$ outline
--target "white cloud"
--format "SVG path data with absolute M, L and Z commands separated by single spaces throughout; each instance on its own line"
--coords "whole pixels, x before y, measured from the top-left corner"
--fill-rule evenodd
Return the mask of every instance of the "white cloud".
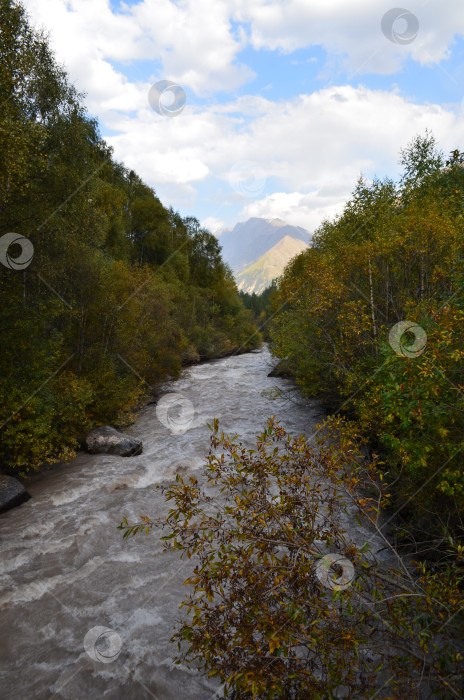
M 412 103 L 399 93 L 343 85 L 329 87 L 293 98 L 274 102 L 258 95 L 246 95 L 225 103 L 196 108 L 188 101 L 183 113 L 169 120 L 150 110 L 146 95 L 153 79 L 170 78 L 197 94 L 236 88 L 250 77 L 250 71 L 237 61 L 241 49 L 251 42 L 254 47 L 289 51 L 302 46 L 320 45 L 349 64 L 351 70 L 388 72 L 397 68 L 408 54 L 421 63 L 446 57 L 455 32 L 464 33 L 464 15 L 455 0 L 442 0 L 440 4 L 411 0 L 407 6 L 420 19 L 417 39 L 404 47 L 392 43 L 380 32 L 380 18 L 392 6 L 383 0 L 325 0 L 319 4 L 301 0 L 187 0 L 145 0 L 115 13 L 107 0 L 25 0 L 34 22 L 49 27 L 58 58 L 68 65 L 71 79 L 88 94 L 89 109 L 114 135 L 106 139 L 114 146 L 116 158 L 135 170 L 156 189 L 165 203 L 195 211 L 198 203 L 197 189 L 201 184 L 203 201 L 211 204 L 206 221 L 232 223 L 228 211 L 242 207 L 243 217 L 254 215 L 283 218 L 312 230 L 348 196 L 361 172 L 369 175 L 397 174 L 398 151 L 416 134 L 430 127 L 445 150 L 458 147 L 464 138 L 464 120 L 450 108 Z M 243 163 L 253 163 L 254 187 L 231 187 L 231 170 Z M 142 60 L 145 72 L 139 75 L 136 62 L 131 68 L 131 81 L 125 76 L 123 62 Z M 231 25 L 231 19 L 245 23 L 246 30 Z M 256 171 L 265 184 L 257 188 Z
M 171 120 L 144 109 L 133 119 L 126 117 L 115 120 L 113 127 L 121 131 L 120 135 L 109 138 L 117 156 L 163 193 L 165 185 L 176 183 L 181 187 L 177 195 L 185 202 L 185 187 L 190 187 L 189 196 L 194 195 L 194 187 L 208 178 L 212 218 L 227 217 L 228 206 L 235 203 L 243 207 L 243 215 L 277 216 L 313 229 L 324 216 L 331 215 L 348 196 L 361 172 L 368 176 L 397 176 L 399 151 L 417 134 L 431 129 L 446 152 L 464 140 L 464 121 L 459 113 L 436 105 L 420 105 L 409 102 L 399 94 L 359 87 L 341 86 L 328 88 L 295 99 L 276 103 L 262 98 L 244 98 L 220 107 L 208 108 L 200 112 L 187 107 L 182 114 Z M 238 166 L 241 170 L 241 179 L 246 185 L 234 189 L 231 174 Z M 254 116 L 237 128 L 237 110 Z M 242 171 L 246 163 L 250 164 L 250 188 L 247 192 L 246 175 Z M 172 204 L 177 207 L 176 191 L 171 188 Z M 256 187 L 256 172 L 263 181 L 262 187 Z M 263 197 L 273 189 L 277 191 L 275 195 Z
M 214 217 L 208 217 L 201 222 L 201 226 L 206 229 L 215 234 L 219 234 L 222 229 L 224 229 L 225 225 L 223 221 Z
M 269 218 L 279 218 L 291 225 L 302 226 L 313 233 L 325 218 L 331 218 L 342 211 L 343 205 L 343 199 L 339 195 L 328 197 L 320 192 L 305 194 L 298 192 L 285 193 L 281 192 L 276 192 L 261 200 L 256 201 L 248 205 L 243 209 L 241 219 L 246 220 L 251 217 Z M 347 189 L 342 195 L 348 195 Z
M 145 29 L 156 48 L 156 57 L 162 60 L 165 73 L 198 93 L 208 93 L 225 88 L 234 89 L 253 77 L 253 72 L 245 66 L 235 63 L 237 54 L 244 46 L 244 33 L 233 34 L 230 25 L 230 17 L 227 3 L 213 0 L 186 0 L 180 4 L 163 0 L 145 0 L 132 8 L 133 13 L 139 24 Z
M 250 44 L 255 48 L 290 52 L 303 47 L 322 46 L 332 59 L 338 56 L 350 73 L 394 73 L 409 55 L 421 64 L 438 63 L 448 56 L 455 35 L 464 33 L 464 14 L 457 0 L 442 0 L 438 3 L 409 0 L 408 9 L 417 16 L 419 31 L 415 40 L 405 46 L 392 43 L 383 35 L 380 25 L 383 14 L 392 8 L 390 0 L 326 0 L 318 3 L 305 0 L 192 0 L 143 0 L 113 12 L 108 0 L 24 0 L 34 22 L 49 29 L 59 59 L 67 64 L 73 81 L 89 94 L 89 109 L 99 114 L 107 108 L 127 110 L 138 103 L 135 86 L 129 84 L 122 72 L 112 67 L 111 62 L 145 62 L 137 75 L 144 101 L 151 82 L 161 78 L 172 79 L 198 94 L 209 94 L 223 90 L 232 91 L 253 78 L 254 73 L 237 59 L 240 51 Z M 405 28 L 399 19 L 395 26 L 400 33 Z M 153 61 L 152 69 L 146 66 L 146 61 Z
M 131 47 L 139 45 L 139 41 L 143 38 L 142 30 L 131 16 L 112 14 L 108 0 L 74 0 L 73 4 L 62 0 L 26 0 L 26 7 L 35 25 L 44 27 L 50 34 L 50 40 L 59 61 L 64 63 L 72 81 L 78 89 L 88 94 L 87 104 L 90 111 L 101 116 L 108 109 L 125 109 L 133 103 L 137 91 L 136 86 L 130 83 L 124 75 L 112 66 L 110 59 L 128 60 L 131 56 Z
M 318 45 L 324 47 L 330 55 L 346 56 L 348 71 L 361 74 L 366 72 L 383 73 L 393 73 L 399 69 L 403 60 L 409 55 L 421 64 L 436 63 L 446 58 L 455 35 L 464 34 L 464 15 L 461 4 L 455 0 L 443 0 L 439 3 L 425 3 L 421 0 L 408 0 L 407 10 L 417 18 L 418 28 L 417 36 L 410 43 L 402 45 L 393 43 L 381 32 L 381 18 L 395 6 L 390 0 L 349 0 L 325 0 L 319 3 L 306 0 L 283 0 L 270 3 L 266 0 L 233 0 L 235 18 L 239 21 L 249 23 L 251 44 L 257 49 L 281 50 L 289 53 L 300 48 Z M 399 18 L 394 26 L 396 32 L 404 33 L 407 27 L 407 20 Z M 410 18 L 412 30 L 414 20 Z
M 167 0 L 145 0 L 116 13 L 112 11 L 108 0 L 24 0 L 29 13 L 35 25 L 44 25 L 49 31 L 58 59 L 65 62 L 74 83 L 88 93 L 89 110 L 97 111 L 95 105 L 105 108 L 108 98 L 113 97 L 113 107 L 125 110 L 136 105 L 134 86 L 129 86 L 123 74 L 113 68 L 110 62 L 153 61 L 152 69 L 144 67 L 139 74 L 146 102 L 149 87 L 154 80 L 168 78 L 199 94 L 210 94 L 218 90 L 233 90 L 254 77 L 253 70 L 235 60 L 246 40 L 244 32 L 232 32 L 227 3 L 210 0 L 185 0 L 182 4 Z

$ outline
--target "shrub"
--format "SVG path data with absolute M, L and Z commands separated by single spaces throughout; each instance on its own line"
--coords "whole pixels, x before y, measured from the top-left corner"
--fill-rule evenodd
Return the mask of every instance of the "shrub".
M 344 524 L 352 522 L 355 505 L 360 524 L 372 528 L 369 540 L 387 542 L 378 525 L 378 498 L 366 497 L 367 488 L 381 496 L 381 489 L 374 479 L 375 469 L 362 459 L 358 444 L 342 431 L 340 445 L 335 448 L 330 432 L 323 438 L 290 437 L 276 420 L 270 418 L 266 429 L 257 439 L 256 449 L 249 449 L 235 438 L 222 434 L 215 420 L 204 480 L 192 476 L 185 483 L 181 476 L 166 492 L 166 500 L 174 503 L 163 525 L 170 532 L 162 538 L 167 546 L 195 559 L 193 574 L 185 582 L 194 588 L 182 605 L 188 615 L 174 635 L 179 651 L 178 662 L 196 664 L 224 683 L 227 697 L 243 700 L 250 698 L 368 698 L 375 690 L 377 698 L 428 697 L 428 692 L 458 693 L 462 656 L 457 653 L 449 627 L 458 620 L 464 604 L 458 562 L 448 563 L 443 570 L 430 574 L 422 565 L 413 573 L 390 547 L 395 567 L 376 561 L 368 543 L 359 542 L 345 531 Z M 143 515 L 140 524 L 130 525 L 125 518 L 120 526 L 126 537 L 142 530 L 149 532 L 155 523 Z

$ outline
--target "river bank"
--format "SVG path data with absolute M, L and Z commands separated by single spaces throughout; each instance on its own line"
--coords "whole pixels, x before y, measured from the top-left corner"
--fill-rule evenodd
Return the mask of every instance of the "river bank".
M 13 470 L 6 470 L 4 475 L 0 473 L 0 513 L 5 512 L 20 505 L 31 498 L 28 488 L 28 484 L 34 476 L 62 468 L 63 462 L 50 463 L 44 462 L 39 468 L 21 477 Z M 182 370 L 200 364 L 253 352 L 259 352 L 260 344 L 255 347 L 235 347 L 224 352 L 211 355 L 201 355 L 197 353 L 184 356 L 182 363 Z M 134 407 L 131 419 L 121 423 L 117 421 L 113 423 L 119 428 L 128 430 L 135 423 L 140 412 L 146 405 L 156 404 L 165 387 L 171 382 L 175 381 L 175 377 L 168 377 L 150 388 L 150 392 Z M 82 434 L 77 437 L 79 445 L 77 452 L 86 450 L 85 444 L 86 436 Z

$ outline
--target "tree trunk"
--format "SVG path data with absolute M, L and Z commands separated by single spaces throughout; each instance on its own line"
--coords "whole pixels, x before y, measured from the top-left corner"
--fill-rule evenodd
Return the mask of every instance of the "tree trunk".
M 371 317 L 372 318 L 373 332 L 374 338 L 378 337 L 377 336 L 377 331 L 375 315 L 374 297 L 373 292 L 373 282 L 372 275 L 371 260 L 369 255 L 368 264 L 369 279 L 370 295 Z
M 388 323 L 389 308 L 389 266 L 387 262 L 386 271 L 386 298 L 385 311 L 385 315 L 387 323 Z

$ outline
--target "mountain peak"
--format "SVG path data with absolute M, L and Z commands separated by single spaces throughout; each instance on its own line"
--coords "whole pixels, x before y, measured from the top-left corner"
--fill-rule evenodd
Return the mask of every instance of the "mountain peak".
M 278 245 L 272 256 L 273 264 L 265 269 L 273 270 L 275 277 L 279 276 L 289 259 L 309 245 L 310 241 L 310 233 L 302 227 L 290 225 L 278 218 L 266 219 L 257 217 L 253 217 L 246 221 L 237 223 L 233 229 L 226 229 L 222 231 L 219 240 L 224 261 L 229 264 L 237 280 L 241 272 L 247 271 L 264 256 Z M 295 246 L 294 240 L 300 245 Z M 273 280 L 269 279 L 269 283 Z
M 285 222 L 278 218 L 274 218 L 272 219 L 265 219 L 266 222 L 271 225 L 274 226 L 278 227 L 279 226 L 287 226 L 287 224 Z
M 286 235 L 253 264 L 236 276 L 237 285 L 239 290 L 249 293 L 253 293 L 260 294 L 266 287 L 270 286 L 272 280 L 280 276 L 288 263 L 291 259 L 305 250 L 309 246 L 301 240 Z

